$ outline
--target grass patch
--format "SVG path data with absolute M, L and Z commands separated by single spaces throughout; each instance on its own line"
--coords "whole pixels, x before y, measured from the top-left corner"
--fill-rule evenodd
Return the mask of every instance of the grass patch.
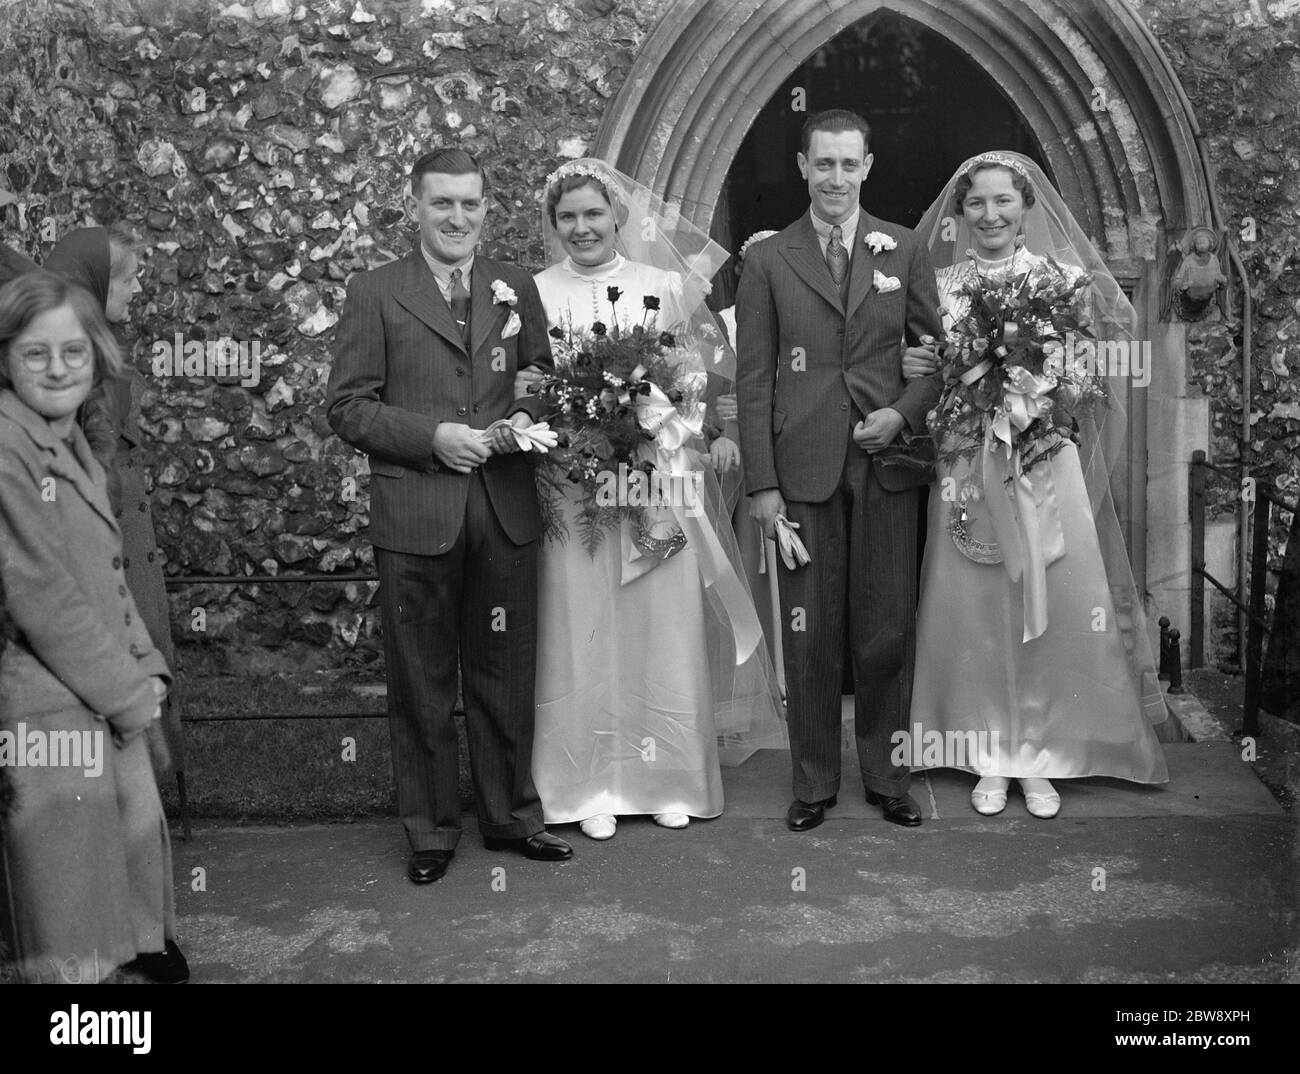
M 186 680 L 179 698 L 184 724 L 186 781 L 191 818 L 220 818 L 245 823 L 354 818 L 397 815 L 387 718 L 357 718 L 357 713 L 386 713 L 386 699 L 374 691 L 375 684 L 343 683 L 325 675 L 298 675 L 268 675 Z M 472 810 L 472 803 L 462 717 L 456 717 L 460 736 L 460 790 L 463 809 Z M 180 817 L 179 796 L 174 776 L 160 780 L 164 808 L 174 820 Z M 272 714 L 282 719 L 213 719 L 223 717 Z

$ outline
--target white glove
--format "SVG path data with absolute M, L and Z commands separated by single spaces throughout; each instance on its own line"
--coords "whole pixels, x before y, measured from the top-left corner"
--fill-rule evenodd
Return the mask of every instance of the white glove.
M 500 419 L 483 430 L 477 431 L 478 437 L 491 445 L 495 453 L 511 453 L 521 451 L 535 451 L 543 454 L 558 445 L 558 434 L 551 430 L 547 422 L 536 423 L 524 428 L 518 428 L 506 419 Z
M 775 521 L 775 533 L 781 556 L 787 569 L 793 570 L 810 562 L 810 556 L 801 540 L 794 531 L 799 528 L 799 524 L 790 521 L 782 515 L 777 515 Z

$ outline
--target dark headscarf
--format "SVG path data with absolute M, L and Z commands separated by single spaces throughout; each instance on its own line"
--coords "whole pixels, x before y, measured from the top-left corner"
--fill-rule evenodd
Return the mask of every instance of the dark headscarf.
M 106 308 L 111 274 L 111 251 L 108 233 L 104 228 L 78 228 L 64 236 L 44 261 L 44 270 L 57 274 L 89 291 L 95 297 L 102 308 Z
M 111 500 L 115 508 L 120 505 L 120 477 L 115 470 L 119 436 L 126 434 L 134 443 L 134 437 L 129 433 L 130 383 L 128 376 L 117 376 L 95 387 L 80 410 L 79 421 L 94 454 L 107 473 Z M 44 268 L 89 291 L 106 311 L 111 274 L 111 248 L 108 233 L 103 227 L 76 229 L 66 234 L 45 259 Z
M 0 286 L 19 276 L 30 272 L 39 271 L 38 265 L 20 253 L 4 245 L 0 245 Z

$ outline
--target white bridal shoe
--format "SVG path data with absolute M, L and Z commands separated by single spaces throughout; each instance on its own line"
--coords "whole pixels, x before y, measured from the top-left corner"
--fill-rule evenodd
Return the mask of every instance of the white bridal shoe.
M 1027 779 L 1019 779 L 1020 786 L 1025 798 L 1026 808 L 1031 815 L 1041 819 L 1050 819 L 1056 816 L 1059 811 L 1061 803 L 1059 794 L 1054 790 L 1050 781 L 1043 779 Z
M 978 813 L 987 816 L 997 815 L 1005 809 L 1007 802 L 1007 793 L 1010 781 L 1007 777 L 981 777 L 971 794 L 971 804 Z
M 616 829 L 616 819 L 614 815 L 602 814 L 583 820 L 580 824 L 581 831 L 590 838 L 597 840 L 607 840 L 614 836 Z
M 655 814 L 653 820 L 660 826 L 673 829 L 678 829 L 685 828 L 689 823 L 689 818 L 686 814 L 675 812 L 663 813 Z

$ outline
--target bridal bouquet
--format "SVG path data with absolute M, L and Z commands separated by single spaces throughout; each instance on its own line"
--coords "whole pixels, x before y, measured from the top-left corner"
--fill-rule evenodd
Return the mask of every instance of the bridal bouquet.
M 555 327 L 550 330 L 555 371 L 528 389 L 547 403 L 546 419 L 559 440 L 538 469 L 547 534 L 560 540 L 566 535 L 556 500 L 564 498 L 566 481 L 581 487 L 578 526 L 588 552 L 594 554 L 606 530 L 616 530 L 625 518 L 643 523 L 646 508 L 660 506 L 653 491 L 665 485 L 646 448 L 658 439 L 676 449 L 701 432 L 705 376 L 699 373 L 694 353 L 699 343 L 690 332 L 657 331 L 653 325 L 660 300 L 647 295 L 641 324 L 620 326 L 616 306 L 623 292 L 612 286 L 607 290 L 613 327 L 597 322 L 582 331 Z
M 1089 330 L 1087 299 L 1091 280 L 1088 274 L 1069 275 L 1049 258 L 1050 270 L 1029 270 L 1000 279 L 975 278 L 960 291 L 969 301 L 969 310 L 949 331 L 943 357 L 945 382 L 940 401 L 929 417 L 929 425 L 939 447 L 938 460 L 949 466 L 980 453 L 986 440 L 997 439 L 1025 472 L 1056 454 L 1066 442 L 1076 442 L 1079 416 L 1105 397 L 1104 386 L 1086 355 L 1095 355 L 1096 344 Z

